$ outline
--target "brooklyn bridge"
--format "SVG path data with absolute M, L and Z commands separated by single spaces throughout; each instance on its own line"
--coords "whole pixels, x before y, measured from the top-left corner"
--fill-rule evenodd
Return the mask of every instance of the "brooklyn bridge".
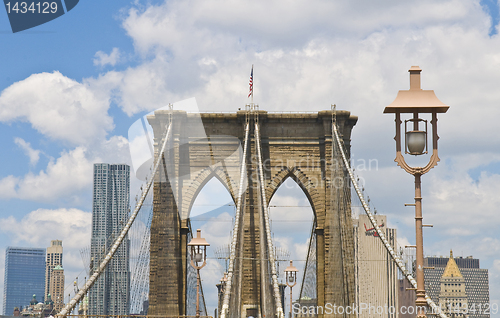
M 149 302 L 148 315 L 158 317 L 208 316 L 203 294 L 199 271 L 206 263 L 206 249 L 209 244 L 192 228 L 190 214 L 195 200 L 202 188 L 215 177 L 229 192 L 235 207 L 235 212 L 227 258 L 227 272 L 218 287 L 218 307 L 216 311 L 221 318 L 268 317 L 285 318 L 284 283 L 279 281 L 278 260 L 270 224 L 269 203 L 278 188 L 289 178 L 296 182 L 307 198 L 314 214 L 305 267 L 300 269 L 303 274 L 299 282 L 293 275 L 297 269 L 290 264 L 286 283 L 297 283 L 301 299 L 312 299 L 316 307 L 324 308 L 330 303 L 345 309 L 355 303 L 357 290 L 352 212 L 353 201 L 359 202 L 371 225 L 374 235 L 381 243 L 390 260 L 420 298 L 419 305 L 434 309 L 438 306 L 419 288 L 413 274 L 373 215 L 349 163 L 350 155 L 351 132 L 357 121 L 357 117 L 332 105 L 331 110 L 297 113 L 274 113 L 261 110 L 257 104 L 250 104 L 234 113 L 196 113 L 170 107 L 156 111 L 146 117 L 153 133 L 151 148 L 154 154 L 151 169 L 133 212 L 114 242 L 96 263 L 91 277 L 59 314 L 65 317 L 79 303 L 107 266 L 141 211 L 151 208 L 151 218 L 147 225 L 149 241 L 144 241 L 142 250 L 148 253 L 137 270 L 147 279 L 132 290 L 133 297 L 145 296 Z M 400 124 L 399 113 L 429 112 L 434 116 L 432 124 L 435 129 L 435 113 L 446 111 L 447 106 L 434 104 L 407 111 L 407 105 L 386 108 L 386 112 L 396 112 L 396 124 Z M 411 89 L 420 89 L 420 70 L 410 70 Z M 354 313 L 321 313 L 317 317 L 356 317 Z M 437 134 L 433 134 L 433 157 L 437 163 Z M 415 172 L 416 178 L 430 169 L 431 165 Z M 419 207 L 419 198 L 416 191 L 416 212 Z M 397 143 L 398 156 L 401 155 L 401 145 Z M 418 120 L 414 118 L 415 128 L 418 133 Z

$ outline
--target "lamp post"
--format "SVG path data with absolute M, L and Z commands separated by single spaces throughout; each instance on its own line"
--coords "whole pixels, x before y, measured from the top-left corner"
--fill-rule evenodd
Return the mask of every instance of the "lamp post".
M 290 286 L 290 318 L 292 318 L 292 288 L 296 285 L 297 281 L 297 272 L 298 272 L 297 268 L 293 266 L 293 262 L 294 261 L 290 260 L 290 265 L 285 269 L 285 273 L 286 283 L 289 288 Z
M 197 270 L 197 291 L 196 312 L 196 317 L 200 317 L 199 302 L 200 276 L 200 269 L 206 265 L 206 247 L 210 245 L 205 239 L 201 237 L 201 230 L 197 228 L 197 236 L 191 240 L 191 242 L 187 244 L 190 249 L 191 263 L 190 261 L 191 266 Z M 202 265 L 198 265 L 201 261 Z
M 396 125 L 396 156 L 395 160 L 399 166 L 409 173 L 413 175 L 415 179 L 415 204 L 415 215 L 416 237 L 416 269 L 417 273 L 416 308 L 420 309 L 417 318 L 427 317 L 422 309 L 426 306 L 423 264 L 423 252 L 422 217 L 421 176 L 437 165 L 440 160 L 438 154 L 437 113 L 444 113 L 448 111 L 449 106 L 441 102 L 436 96 L 433 90 L 422 90 L 420 87 L 420 75 L 421 69 L 417 66 L 412 66 L 409 71 L 410 75 L 410 90 L 400 90 L 395 100 L 388 106 L 384 109 L 384 113 L 394 113 Z M 427 132 L 427 121 L 418 117 L 420 113 L 432 114 L 431 127 L 432 125 L 432 154 L 429 161 L 425 167 L 411 167 L 406 163 L 401 150 L 401 113 L 413 114 L 412 118 L 405 120 L 405 154 L 416 155 L 414 156 L 423 155 L 428 153 Z

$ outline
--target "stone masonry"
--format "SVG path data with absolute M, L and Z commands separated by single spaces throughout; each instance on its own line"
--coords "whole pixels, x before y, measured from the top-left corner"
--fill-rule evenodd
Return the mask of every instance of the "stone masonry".
M 247 185 L 245 189 L 240 246 L 235 269 L 240 274 L 235 276 L 231 295 L 230 317 L 246 317 L 246 313 L 256 313 L 260 316 L 273 317 L 272 309 L 263 302 L 272 299 L 271 289 L 261 284 L 270 280 L 263 280 L 261 274 L 261 249 L 261 227 L 260 193 L 258 185 L 258 164 L 255 146 L 253 123 L 256 115 L 260 126 L 266 197 L 268 203 L 279 186 L 288 178 L 292 178 L 302 189 L 309 200 L 315 216 L 317 247 L 317 304 L 322 307 L 327 303 L 346 306 L 355 302 L 354 253 L 354 242 L 351 217 L 349 184 L 344 170 L 340 168 L 341 157 L 332 148 L 332 111 L 323 111 L 312 113 L 269 113 L 265 111 L 257 111 L 249 114 L 250 126 L 249 144 L 246 161 Z M 217 177 L 237 202 L 240 165 L 237 147 L 242 147 L 247 113 L 243 111 L 228 114 L 214 113 L 191 114 L 183 111 L 173 111 L 171 145 L 164 155 L 162 163 L 164 169 L 155 175 L 154 192 L 154 213 L 151 228 L 151 243 L 149 315 L 182 315 L 186 313 L 186 291 L 188 213 L 197 195 L 210 178 Z M 153 128 L 156 157 L 162 144 L 169 115 L 168 111 L 160 110 L 147 118 Z M 347 151 L 349 151 L 351 131 L 358 119 L 347 111 L 337 111 L 336 118 Z M 195 127 L 201 118 L 203 128 L 201 131 Z

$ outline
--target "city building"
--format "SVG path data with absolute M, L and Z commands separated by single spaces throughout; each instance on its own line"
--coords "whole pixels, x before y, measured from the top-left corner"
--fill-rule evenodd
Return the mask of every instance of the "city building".
M 439 305 L 442 311 L 449 315 L 452 315 L 458 317 L 464 317 L 468 312 L 468 306 L 467 297 L 465 289 L 465 280 L 453 258 L 453 254 L 450 250 L 450 257 L 440 281 Z
M 36 299 L 36 295 L 32 295 L 34 296 L 30 302 L 29 306 L 25 306 L 21 312 L 19 312 L 19 308 L 15 308 L 18 309 L 14 311 L 14 315 L 25 317 L 33 317 L 40 318 L 52 316 L 55 316 L 56 313 L 54 309 L 52 301 L 50 295 L 47 295 L 47 299 L 44 303 L 40 302 Z
M 126 223 L 129 215 L 130 166 L 123 164 L 108 164 L 102 163 L 94 165 L 93 205 L 91 247 L 91 266 L 97 268 L 123 227 Z M 90 290 L 89 295 L 89 315 L 129 315 L 130 291 L 129 246 L 129 240 L 125 239 L 104 271 Z
M 399 309 L 398 312 L 399 318 L 415 318 L 416 316 L 415 310 L 416 292 L 413 286 L 407 279 L 405 275 L 400 271 L 398 271 L 399 288 L 398 293 L 398 305 Z M 413 277 L 415 277 L 416 255 L 416 248 L 408 246 L 406 247 L 400 247 L 398 252 L 401 259 L 404 265 L 406 270 L 411 273 Z
M 54 311 L 57 313 L 61 311 L 64 307 L 64 297 L 65 281 L 64 270 L 61 265 L 56 265 L 52 270 L 51 278 L 50 279 L 49 292 L 46 297 L 46 299 L 51 298 L 54 307 Z
M 405 277 L 400 277 L 399 280 L 398 304 L 398 314 L 399 318 L 412 318 L 417 317 L 414 309 L 416 298 L 416 293 L 412 286 Z
M 12 315 L 15 307 L 21 308 L 29 305 L 34 295 L 38 295 L 43 299 L 45 284 L 45 256 L 46 252 L 45 248 L 31 248 L 7 247 L 5 261 L 4 287 L 3 306 L 3 315 Z
M 368 310 L 359 311 L 359 318 L 386 317 L 397 317 L 398 301 L 398 291 L 399 283 L 397 275 L 398 270 L 377 234 L 369 219 L 366 215 L 360 215 L 357 220 L 353 220 L 354 226 L 355 249 L 356 295 L 356 302 L 359 308 L 366 306 L 375 308 L 371 312 Z M 387 228 L 387 223 L 386 216 L 382 215 L 374 215 L 375 219 L 378 225 L 385 235 L 389 243 L 395 248 L 396 244 L 396 230 Z M 384 309 L 382 313 L 374 311 L 380 307 Z
M 471 256 L 465 257 L 453 257 L 451 252 L 449 257 L 426 257 L 424 260 L 424 268 L 426 292 L 433 300 L 437 304 L 441 305 L 446 304 L 445 308 L 449 308 L 448 303 L 455 309 L 456 304 L 464 306 L 464 302 L 468 307 L 467 315 L 465 312 L 459 312 L 451 311 L 458 317 L 463 317 L 478 318 L 491 317 L 487 309 L 489 309 L 489 292 L 488 269 L 480 269 L 479 259 L 475 259 Z
M 52 299 L 56 299 L 53 297 L 55 296 L 54 292 L 50 290 L 51 282 L 51 276 L 53 269 L 57 266 L 62 266 L 63 251 L 62 242 L 61 240 L 52 240 L 51 245 L 47 248 L 46 253 L 46 260 L 45 283 L 45 290 L 44 295 L 46 299 L 48 294 L 52 294 Z

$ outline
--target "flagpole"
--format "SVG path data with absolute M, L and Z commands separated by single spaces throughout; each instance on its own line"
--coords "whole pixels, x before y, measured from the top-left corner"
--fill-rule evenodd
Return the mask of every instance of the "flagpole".
M 253 106 L 253 98 L 254 96 L 253 91 L 254 93 L 253 85 L 254 87 L 253 83 L 254 85 L 253 72 L 253 63 L 252 66 L 252 86 L 251 99 L 251 103 Z

